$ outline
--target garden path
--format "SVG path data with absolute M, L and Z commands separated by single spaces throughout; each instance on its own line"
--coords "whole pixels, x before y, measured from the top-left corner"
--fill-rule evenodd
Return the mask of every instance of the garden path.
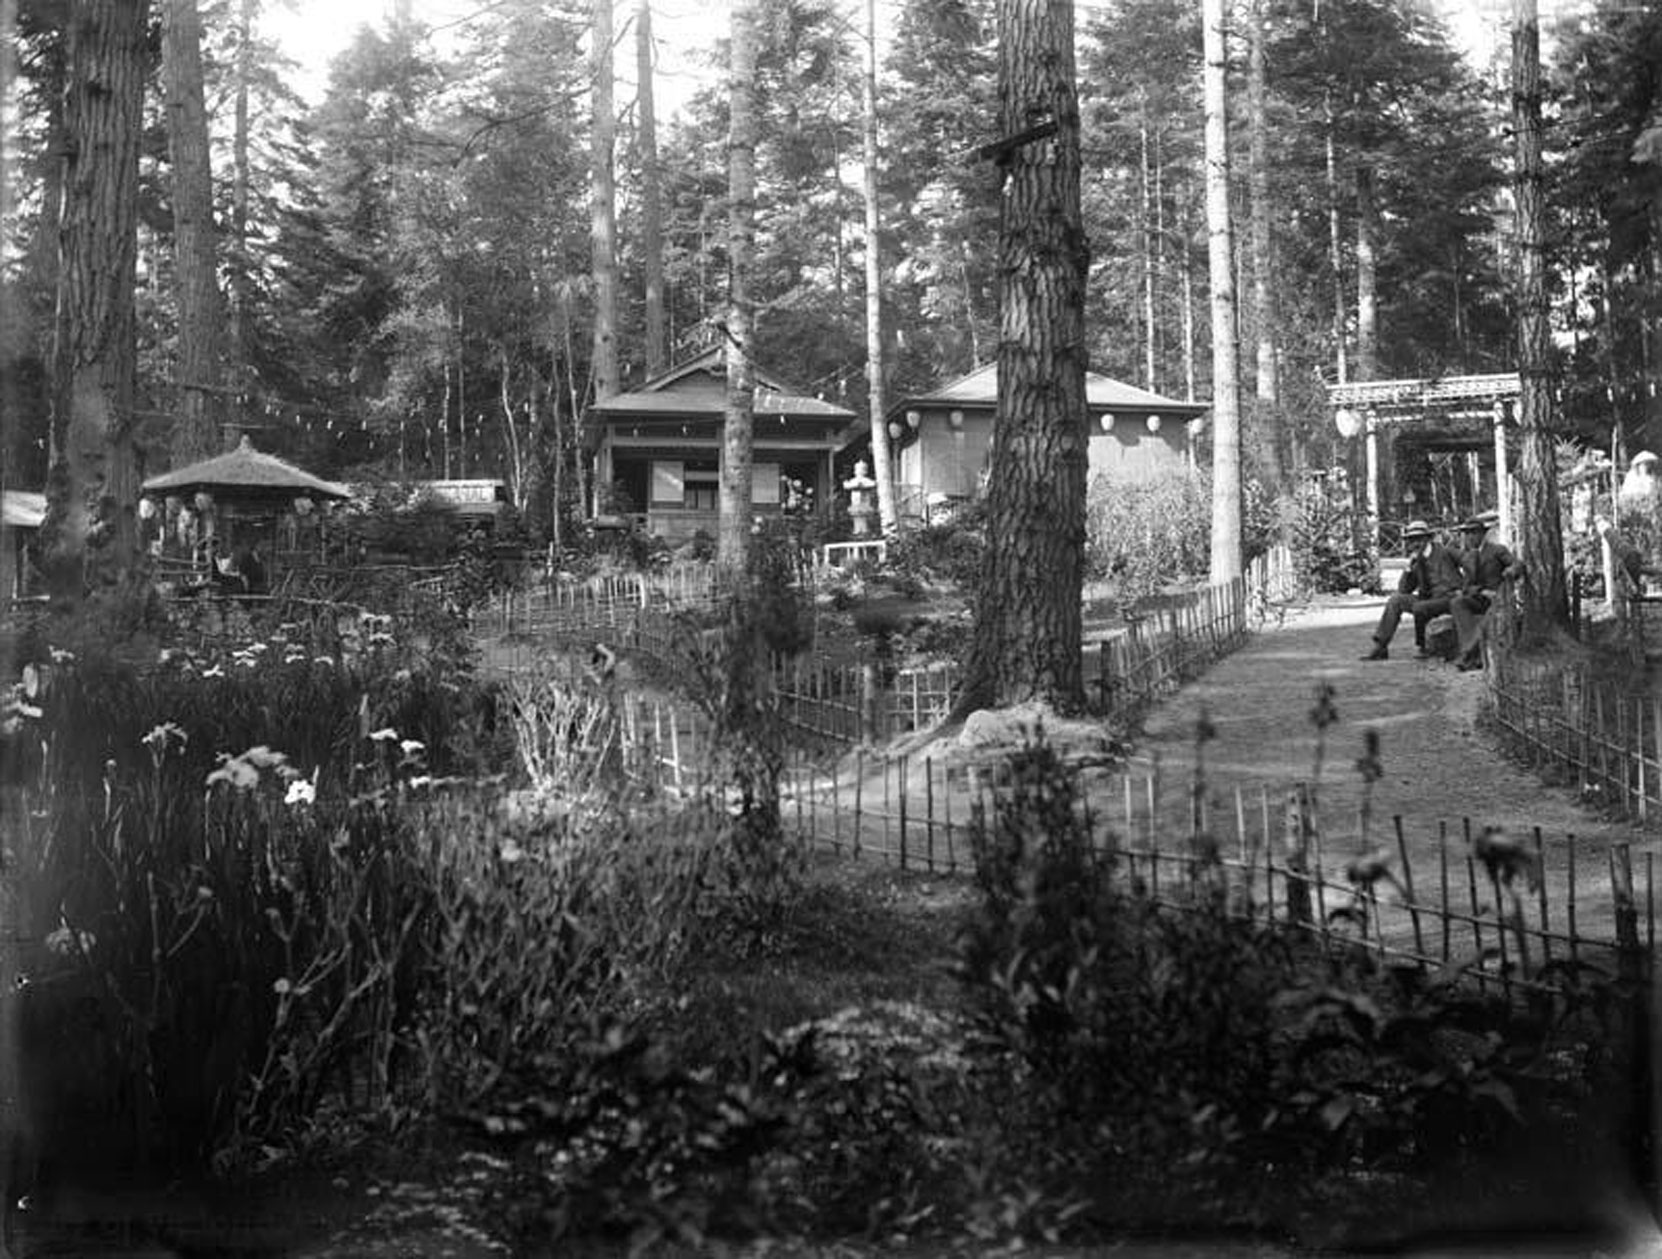
M 1414 660 L 1411 633 L 1400 631 L 1387 661 L 1362 661 L 1383 602 L 1377 598 L 1341 600 L 1313 606 L 1257 633 L 1245 645 L 1162 702 L 1146 719 L 1128 767 L 1133 776 L 1160 771 L 1162 814 L 1186 829 L 1196 755 L 1195 726 L 1204 713 L 1217 733 L 1202 753 L 1211 807 L 1232 819 L 1236 786 L 1254 803 L 1268 790 L 1274 825 L 1279 826 L 1287 791 L 1298 782 L 1316 784 L 1329 870 L 1359 851 L 1362 779 L 1356 768 L 1366 729 L 1379 732 L 1382 776 L 1373 788 L 1373 841 L 1392 838 L 1392 816 L 1401 816 L 1416 871 L 1436 870 L 1439 825 L 1446 824 L 1451 840 L 1461 840 L 1463 820 L 1469 819 L 1474 833 L 1491 824 L 1523 836 L 1540 827 L 1549 891 L 1564 880 L 1571 834 L 1575 836 L 1581 929 L 1593 936 L 1612 931 L 1606 851 L 1613 842 L 1631 843 L 1637 877 L 1643 879 L 1646 855 L 1662 852 L 1662 833 L 1602 816 L 1579 800 L 1574 787 L 1547 786 L 1528 768 L 1509 760 L 1477 722 L 1485 685 L 1482 672 L 1461 672 L 1449 663 Z M 1331 685 L 1338 721 L 1326 730 L 1322 770 L 1317 776 L 1317 729 L 1311 718 L 1318 683 Z

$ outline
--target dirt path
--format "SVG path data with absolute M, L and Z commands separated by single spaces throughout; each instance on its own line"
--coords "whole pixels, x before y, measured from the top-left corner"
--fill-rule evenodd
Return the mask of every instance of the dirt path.
M 1160 765 L 1162 814 L 1182 823 L 1193 778 L 1196 724 L 1204 711 L 1217 734 L 1203 749 L 1212 807 L 1234 817 L 1234 787 L 1242 787 L 1252 804 L 1267 789 L 1276 824 L 1288 790 L 1297 782 L 1317 782 L 1328 870 L 1337 874 L 1360 846 L 1361 777 L 1355 768 L 1367 729 L 1379 731 L 1383 776 L 1373 787 L 1373 836 L 1392 837 L 1392 816 L 1401 815 L 1416 872 L 1436 870 L 1439 827 L 1445 825 L 1463 860 L 1463 823 L 1469 819 L 1474 833 L 1491 824 L 1524 836 L 1541 829 L 1548 885 L 1556 904 L 1567 877 L 1571 835 L 1575 836 L 1579 927 L 1596 935 L 1610 928 L 1607 851 L 1613 842 L 1631 842 L 1643 913 L 1645 861 L 1662 850 L 1662 836 L 1629 823 L 1608 821 L 1581 804 L 1572 789 L 1546 786 L 1531 771 L 1506 759 L 1477 721 L 1486 683 L 1479 672 L 1462 673 L 1447 663 L 1415 661 L 1408 627 L 1399 632 L 1387 662 L 1363 662 L 1382 603 L 1375 598 L 1322 605 L 1254 636 L 1247 645 L 1169 698 L 1150 715 L 1133 751 L 1131 773 L 1143 777 Z M 1315 780 L 1317 732 L 1310 716 L 1319 682 L 1331 685 L 1339 721 L 1328 728 L 1321 777 Z

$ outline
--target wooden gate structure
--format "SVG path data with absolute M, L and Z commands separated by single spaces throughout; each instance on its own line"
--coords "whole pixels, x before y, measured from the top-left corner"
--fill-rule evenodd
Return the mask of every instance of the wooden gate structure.
M 1401 519 L 1443 517 L 1447 522 L 1492 506 L 1499 511 L 1501 536 L 1512 536 L 1513 508 L 1508 475 L 1508 428 L 1515 426 L 1516 401 L 1521 393 L 1520 376 L 1514 373 L 1365 381 L 1328 385 L 1327 392 L 1338 432 L 1347 439 L 1363 437 L 1366 466 L 1366 502 L 1376 543 L 1388 549 L 1395 547 L 1394 524 Z M 1435 475 L 1439 464 L 1450 474 L 1446 479 Z

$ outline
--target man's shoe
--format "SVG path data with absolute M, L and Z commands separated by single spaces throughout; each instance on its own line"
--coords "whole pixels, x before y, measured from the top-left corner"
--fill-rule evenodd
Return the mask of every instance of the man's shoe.
M 1483 665 L 1481 658 L 1477 658 L 1468 657 L 1462 659 L 1457 666 L 1460 671 L 1473 671 L 1482 669 Z
M 1383 644 L 1376 644 L 1373 650 L 1361 658 L 1363 661 L 1380 661 L 1388 659 L 1388 648 Z

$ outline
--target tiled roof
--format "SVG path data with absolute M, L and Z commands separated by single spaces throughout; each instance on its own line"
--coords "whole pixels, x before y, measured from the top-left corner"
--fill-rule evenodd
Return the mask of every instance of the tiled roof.
M 726 389 L 722 350 L 717 346 L 673 368 L 635 390 L 616 395 L 595 404 L 595 411 L 604 415 L 707 415 L 718 418 L 725 408 Z M 846 421 L 853 418 L 853 412 L 823 400 L 794 393 L 775 379 L 758 371 L 754 409 L 756 414 Z

